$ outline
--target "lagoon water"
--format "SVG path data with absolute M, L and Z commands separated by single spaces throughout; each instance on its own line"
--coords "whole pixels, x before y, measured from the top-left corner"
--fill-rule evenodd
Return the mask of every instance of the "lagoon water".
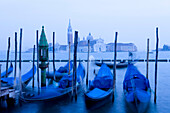
M 115 99 L 114 103 L 109 103 L 99 108 L 90 110 L 91 109 L 86 109 L 83 92 L 79 92 L 78 94 L 78 98 L 77 102 L 71 102 L 70 100 L 66 99 L 61 100 L 50 103 L 26 103 L 21 106 L 18 105 L 14 107 L 9 108 L 5 110 L 0 109 L 0 112 L 7 113 L 61 113 L 84 113 L 88 112 L 97 113 L 131 113 L 131 111 L 126 105 L 123 93 L 123 81 L 126 70 L 126 68 L 122 69 L 117 69 L 116 72 L 116 82 Z M 157 102 L 158 103 L 154 104 L 153 96 L 154 98 L 154 93 L 152 93 L 151 99 L 150 102 L 148 110 L 147 108 L 147 113 L 166 113 L 170 112 L 170 62 L 159 62 L 158 65 L 158 77 Z M 111 52 L 104 52 L 102 53 L 90 53 L 90 58 L 93 59 L 113 59 L 113 53 Z M 150 85 L 152 89 L 152 92 L 154 89 L 154 81 L 155 63 L 150 61 L 149 66 L 149 75 Z M 145 75 L 146 73 L 146 63 L 144 62 L 139 62 L 135 64 L 141 73 Z M 22 74 L 26 73 L 32 67 L 32 63 L 30 62 L 22 63 Z M 64 52 L 58 52 L 55 59 L 68 59 L 68 53 Z M 90 63 L 90 72 L 89 79 L 93 79 L 94 78 L 93 71 L 95 69 L 99 69 L 99 67 L 95 66 L 94 63 Z M 161 51 L 163 52 L 159 52 L 159 58 L 162 59 L 160 58 L 170 59 L 170 52 L 165 52 Z M 117 60 L 118 59 L 127 59 L 128 57 L 128 53 L 126 52 L 118 52 Z M 146 57 L 146 52 L 136 52 L 134 56 L 137 58 L 145 59 Z M 32 53 L 22 53 L 22 59 L 28 59 L 32 60 Z M 77 59 L 79 59 L 83 60 L 87 59 L 87 53 L 78 53 Z M 0 59 L 6 59 L 6 52 L 0 52 Z M 57 69 L 65 64 L 64 62 L 60 63 L 56 62 L 55 64 Z M 5 63 L 1 63 L 2 65 L 2 71 L 6 70 L 5 69 Z M 10 59 L 14 59 L 14 53 L 10 53 Z M 150 54 L 150 58 L 155 58 L 155 52 L 152 54 Z M 32 80 L 27 87 L 27 88 L 31 88 Z M 88 63 L 84 62 L 83 62 L 83 63 L 86 69 Z M 52 63 L 50 63 L 50 69 L 52 72 Z M 36 78 L 38 77 L 35 77 L 35 85 L 37 85 Z M 52 53 L 50 53 L 50 59 L 52 59 Z M 71 55 L 73 59 L 73 52 Z M 13 73 L 12 75 L 9 76 L 13 76 Z

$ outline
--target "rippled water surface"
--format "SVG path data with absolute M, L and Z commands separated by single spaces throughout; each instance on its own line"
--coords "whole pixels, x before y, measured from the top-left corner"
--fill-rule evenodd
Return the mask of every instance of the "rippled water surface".
M 117 73 L 115 96 L 115 100 L 114 103 L 109 103 L 99 108 L 91 110 L 86 108 L 84 99 L 83 92 L 80 91 L 78 94 L 78 98 L 77 102 L 72 102 L 68 99 L 63 99 L 59 101 L 55 101 L 46 103 L 27 103 L 20 106 L 13 107 L 9 109 L 5 110 L 0 109 L 0 112 L 23 113 L 61 113 L 59 112 L 68 113 L 75 113 L 73 112 L 80 113 L 88 112 L 101 113 L 129 113 L 131 112 L 127 106 L 124 99 L 123 90 L 123 81 L 126 70 L 126 68 L 122 69 L 117 69 L 116 73 Z M 170 110 L 170 106 L 169 108 L 170 102 L 170 63 L 168 62 L 159 62 L 158 65 L 158 81 L 157 98 L 157 102 L 155 105 L 153 101 L 154 94 L 152 92 L 152 96 L 147 113 L 168 113 Z M 109 52 L 105 52 L 103 53 L 90 53 L 90 58 L 93 59 L 113 59 L 113 53 Z M 155 64 L 156 63 L 152 62 L 149 65 L 149 76 L 150 84 L 153 91 L 154 88 L 154 80 Z M 146 71 L 146 63 L 144 62 L 139 62 L 135 64 L 141 73 L 145 75 Z M 32 67 L 32 63 L 30 62 L 26 62 L 28 63 L 22 63 L 22 74 L 26 73 Z M 64 52 L 60 52 L 62 53 L 56 53 L 56 58 L 54 59 L 68 59 L 68 53 Z M 89 79 L 93 79 L 94 78 L 93 71 L 95 69 L 100 69 L 92 63 L 90 63 L 90 70 Z M 169 59 L 170 57 L 170 52 L 159 52 L 159 58 L 165 59 Z M 119 52 L 118 55 L 118 59 L 127 59 L 128 57 L 128 53 L 124 52 Z M 146 53 L 144 52 L 138 52 L 133 55 L 137 58 L 146 58 Z M 28 59 L 32 60 L 32 53 L 22 53 L 22 59 Z M 87 53 L 78 53 L 77 59 L 87 59 Z M 6 59 L 6 52 L 1 52 L 0 55 L 0 59 Z M 56 62 L 55 64 L 57 69 L 65 64 L 64 62 L 60 63 Z M 2 65 L 2 71 L 6 70 L 5 69 L 5 63 L 1 63 Z M 10 53 L 10 59 L 14 59 L 14 53 Z M 155 58 L 155 53 L 151 54 L 150 53 L 150 58 Z M 32 80 L 27 87 L 27 88 L 31 88 L 32 82 Z M 87 67 L 87 63 L 83 62 L 85 68 Z M 50 69 L 52 72 L 52 63 L 50 63 Z M 52 59 L 52 53 L 50 53 L 50 59 Z M 37 83 L 35 79 L 35 83 L 37 86 Z M 9 76 L 13 76 L 13 73 L 12 75 Z M 73 58 L 73 53 L 72 56 Z

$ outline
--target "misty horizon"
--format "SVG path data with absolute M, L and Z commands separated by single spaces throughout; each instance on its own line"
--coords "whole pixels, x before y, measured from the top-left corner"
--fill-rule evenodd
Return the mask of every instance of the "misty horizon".
M 45 28 L 45 31 L 48 43 L 52 43 L 52 32 L 56 32 L 56 42 L 60 44 L 67 44 L 67 29 L 70 18 L 73 31 L 73 38 L 74 36 L 74 31 L 78 30 L 81 41 L 83 38 L 88 36 L 89 32 L 93 35 L 94 39 L 98 38 L 102 38 L 107 43 L 114 42 L 115 32 L 118 32 L 118 43 L 134 43 L 137 47 L 139 51 L 146 51 L 146 46 L 147 38 L 151 39 L 150 40 L 150 50 L 154 50 L 156 46 L 155 41 L 156 27 L 160 28 L 159 29 L 159 48 L 162 48 L 164 44 L 170 45 L 170 40 L 167 39 L 170 35 L 168 31 L 170 24 L 169 22 L 170 18 L 170 9 L 168 4 L 170 3 L 168 0 L 164 0 L 160 1 L 156 0 L 146 1 L 137 1 L 133 0 L 127 1 L 123 0 L 119 1 L 106 1 L 102 0 L 98 1 L 94 0 L 95 1 L 80 1 L 76 0 L 70 1 L 65 0 L 61 1 L 55 1 L 51 0 L 47 1 L 34 1 L 30 0 L 24 1 L 20 0 L 16 1 L 5 0 L 0 2 L 1 17 L 0 20 L 0 35 L 1 39 L 0 50 L 7 50 L 7 41 L 8 37 L 11 37 L 11 50 L 14 50 L 14 33 L 18 31 L 18 45 L 19 43 L 19 29 L 23 27 L 23 36 L 22 51 L 32 48 L 35 43 L 36 45 L 36 36 L 35 34 L 36 30 L 39 30 L 39 36 L 41 31 L 41 28 L 44 24 Z

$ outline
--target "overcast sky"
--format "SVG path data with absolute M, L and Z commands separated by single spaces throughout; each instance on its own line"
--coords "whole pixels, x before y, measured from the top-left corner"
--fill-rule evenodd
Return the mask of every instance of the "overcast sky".
M 87 36 L 90 31 L 94 38 L 103 38 L 105 41 L 105 43 L 113 42 L 115 33 L 117 30 L 118 34 L 118 42 L 131 42 L 136 44 L 139 51 L 146 51 L 146 42 L 147 38 L 150 38 L 150 48 L 153 49 L 155 48 L 155 32 L 157 25 L 159 28 L 159 36 L 160 40 L 159 47 L 161 47 L 165 44 L 170 45 L 170 0 L 83 0 L 21 0 L 0 0 L 0 50 L 7 50 L 7 39 L 10 35 L 12 48 L 14 51 L 14 32 L 18 32 L 21 27 L 23 28 L 23 51 L 34 46 L 35 42 L 35 33 L 36 29 L 41 30 L 41 26 L 44 25 L 48 42 L 52 42 L 52 32 L 55 31 L 56 33 L 56 41 L 60 44 L 67 44 L 67 30 L 69 19 L 71 19 L 71 23 L 73 31 L 78 30 L 79 32 L 79 37 L 82 39 Z M 19 40 L 19 34 L 18 37 Z

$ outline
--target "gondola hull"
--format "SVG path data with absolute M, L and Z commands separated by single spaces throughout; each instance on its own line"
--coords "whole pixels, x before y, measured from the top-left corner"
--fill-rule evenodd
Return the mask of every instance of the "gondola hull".
M 136 104 L 135 102 L 128 102 L 126 101 L 127 106 L 131 109 L 130 110 L 134 112 L 135 113 L 145 113 L 147 110 L 149 106 L 149 102 L 141 102 Z
M 7 71 L 8 75 L 7 78 L 13 71 L 13 67 L 12 62 L 11 64 Z M 5 71 L 1 73 L 1 78 L 4 78 L 6 75 L 6 71 Z
M 106 104 L 107 103 L 111 102 L 113 97 L 113 89 L 109 89 L 111 90 L 107 91 L 107 93 L 101 97 L 91 98 L 93 97 L 88 96 L 89 91 L 88 93 L 87 91 L 84 95 L 85 97 L 86 107 L 89 108 L 93 108 L 91 109 L 96 108 L 97 108 Z
M 142 113 L 146 112 L 148 106 L 150 102 L 151 95 L 151 91 L 149 83 L 149 81 L 145 76 L 141 74 L 138 70 L 133 64 L 129 64 L 126 72 L 123 84 L 123 87 L 125 99 L 128 106 L 133 112 L 138 113 Z
M 72 95 L 72 75 L 66 75 L 68 76 L 64 76 L 59 82 L 57 86 L 55 82 L 54 83 L 54 84 L 49 85 L 45 87 L 41 87 L 39 94 L 34 92 L 28 92 L 24 94 L 20 97 L 21 100 L 27 102 L 46 102 L 50 101 L 59 100 L 63 98 L 70 98 Z M 82 64 L 80 62 L 79 65 L 77 69 L 77 83 L 75 87 L 76 87 L 78 91 L 79 90 L 81 85 L 80 78 L 80 76 L 83 80 L 84 79 L 85 71 L 85 70 Z
M 22 85 L 26 87 L 33 77 L 35 75 L 36 71 L 36 67 L 34 64 L 34 67 L 32 69 L 25 74 L 21 76 L 23 77 L 21 78 L 22 80 Z M 10 77 L 6 78 L 2 78 L 1 81 L 3 86 L 7 87 L 12 88 L 14 84 L 14 77 Z M 19 84 L 19 78 L 16 78 L 16 83 Z M 33 69 L 34 68 L 34 72 L 33 74 Z
M 48 102 L 57 101 L 63 99 L 67 99 L 65 98 L 70 99 L 71 99 L 72 95 L 72 87 L 66 88 L 67 89 L 55 88 L 51 88 L 47 87 L 45 88 L 41 88 L 41 91 L 39 95 L 37 93 L 32 95 L 32 96 L 29 97 L 29 95 L 28 97 L 29 93 L 26 93 L 20 97 L 20 100 L 24 102 Z M 78 86 L 77 84 L 77 87 L 78 93 L 81 87 L 80 83 Z

